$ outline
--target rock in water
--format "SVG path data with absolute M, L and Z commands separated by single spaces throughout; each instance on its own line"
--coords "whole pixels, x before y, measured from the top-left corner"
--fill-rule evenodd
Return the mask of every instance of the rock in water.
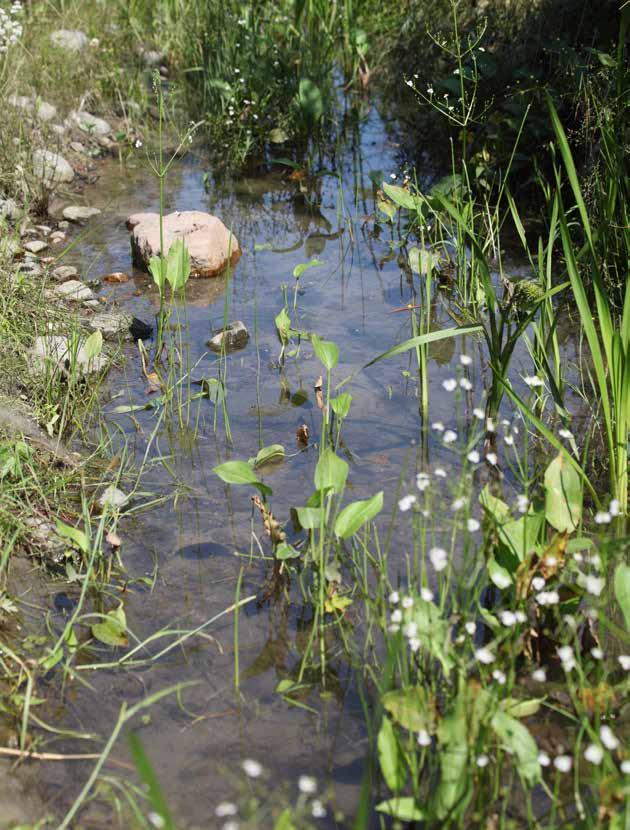
M 79 30 L 74 30 L 60 29 L 51 33 L 50 38 L 54 45 L 67 51 L 76 52 L 80 51 L 88 45 L 88 38 L 86 34 Z
M 210 349 L 215 352 L 221 352 L 223 344 L 226 352 L 236 351 L 243 348 L 247 345 L 249 338 L 249 333 L 242 321 L 235 321 L 225 328 L 218 331 L 207 344 Z
M 69 119 L 81 130 L 97 137 L 103 137 L 108 136 L 111 132 L 111 126 L 107 121 L 86 111 L 74 111 L 70 113 Z
M 63 214 L 64 218 L 72 222 L 81 223 L 86 221 L 93 217 L 98 215 L 101 213 L 100 209 L 94 207 L 78 206 L 69 206 L 63 209 Z
M 187 246 L 191 260 L 191 275 L 197 277 L 211 277 L 220 274 L 228 265 L 235 266 L 241 254 L 239 242 L 232 232 L 216 217 L 200 211 L 178 211 L 165 216 L 163 220 L 164 248 L 166 254 L 174 241 L 181 238 Z M 131 244 L 134 263 L 147 270 L 150 258 L 160 253 L 160 222 L 158 213 L 136 213 L 127 218 L 127 227 L 132 231 Z
M 61 183 L 68 183 L 73 181 L 74 177 L 74 172 L 72 168 L 65 158 L 61 155 L 48 150 L 35 150 L 33 154 L 33 171 L 36 176 L 43 180 L 44 184 L 49 187 Z

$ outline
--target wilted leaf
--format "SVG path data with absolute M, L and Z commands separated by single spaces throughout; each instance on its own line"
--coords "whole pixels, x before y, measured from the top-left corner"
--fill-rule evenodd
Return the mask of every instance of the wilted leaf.
M 326 599 L 324 604 L 326 613 L 332 613 L 335 611 L 344 612 L 352 603 L 352 599 L 348 596 L 335 593 Z

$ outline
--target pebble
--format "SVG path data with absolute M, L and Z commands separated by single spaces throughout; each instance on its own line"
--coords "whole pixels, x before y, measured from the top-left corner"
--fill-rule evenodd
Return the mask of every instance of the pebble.
M 93 207 L 72 205 L 64 208 L 63 215 L 66 220 L 77 223 L 81 223 L 88 220 L 101 213 L 100 209 Z
M 52 273 L 54 280 L 61 283 L 78 277 L 78 271 L 75 267 L 71 266 L 60 266 L 55 268 Z
M 113 485 L 110 485 L 104 490 L 99 499 L 99 505 L 102 507 L 108 506 L 114 508 L 119 508 L 125 505 L 129 499 L 125 493 Z
M 39 253 L 47 248 L 48 248 L 48 243 L 41 240 L 36 240 L 25 243 L 23 247 L 28 251 L 35 254 Z
M 72 279 L 57 286 L 54 290 L 54 294 L 60 298 L 72 301 L 82 301 L 95 299 L 93 291 L 80 280 Z

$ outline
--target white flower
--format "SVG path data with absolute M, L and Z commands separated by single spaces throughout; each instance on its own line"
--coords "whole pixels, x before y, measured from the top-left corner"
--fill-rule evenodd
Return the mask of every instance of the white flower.
M 394 591 L 392 592 L 391 592 L 388 599 L 390 603 L 394 605 L 398 603 L 400 599 L 400 596 L 398 591 Z
M 467 528 L 469 532 L 477 532 L 480 528 L 480 522 L 475 518 L 469 518 L 467 521 Z
M 532 587 L 537 591 L 541 591 L 545 586 L 546 582 L 544 578 L 540 576 L 537 576 L 532 579 Z
M 487 462 L 494 466 L 498 465 L 498 458 L 496 454 L 492 452 L 488 453 L 487 453 L 485 457 Z
M 417 474 L 416 479 L 417 488 L 422 492 L 427 489 L 430 483 L 430 479 L 427 473 L 422 472 Z
M 314 799 L 311 805 L 311 815 L 315 818 L 324 818 L 326 815 L 326 810 L 325 808 L 319 799 Z
M 557 649 L 557 653 L 565 672 L 569 672 L 576 667 L 576 664 L 574 652 L 571 646 L 567 645 Z
M 517 496 L 517 511 L 523 514 L 526 513 L 529 507 L 529 500 L 527 496 L 521 494 Z
M 467 632 L 471 637 L 475 634 L 477 627 L 476 623 L 473 621 L 469 621 L 465 623 L 465 628 Z
M 495 426 L 494 422 L 492 418 L 488 417 L 486 420 L 486 431 L 489 432 L 495 432 Z
M 471 391 L 473 387 L 471 382 L 469 379 L 465 378 L 460 378 L 459 383 L 460 388 L 461 388 L 466 391 Z
M 492 676 L 500 685 L 504 685 L 506 682 L 506 676 L 504 672 L 497 669 L 493 671 Z
M 160 830 L 165 827 L 165 821 L 162 816 L 155 812 L 150 812 L 147 817 L 151 825 L 157 829 L 155 830 Z
M 592 656 L 595 660 L 603 660 L 604 658 L 604 653 L 602 649 L 598 647 L 593 647 L 590 652 Z
M 263 769 L 261 764 L 257 761 L 253 759 L 245 759 L 242 763 L 243 769 L 247 776 L 251 778 L 257 778 L 261 776 Z
M 544 668 L 537 668 L 532 674 L 532 679 L 537 682 L 542 683 L 546 682 L 546 672 Z
M 610 502 L 608 511 L 612 517 L 620 516 L 620 502 L 618 499 L 614 499 Z
M 461 354 L 459 357 L 459 362 L 464 366 L 470 366 L 472 363 L 472 358 L 469 356 L 465 354 Z
M 408 645 L 410 649 L 413 653 L 417 652 L 420 647 L 421 644 L 419 639 L 415 638 L 410 638 L 408 641 Z
M 407 79 L 405 82 L 409 87 L 413 87 L 413 81 L 411 79 Z
M 431 96 L 434 94 L 434 89 L 430 86 L 428 87 L 427 88 L 427 94 Z
M 550 606 L 555 605 L 559 603 L 560 599 L 558 592 L 554 590 L 549 591 L 545 591 L 541 592 L 536 595 L 536 600 L 540 606 Z
M 584 587 L 586 588 L 587 592 L 596 596 L 600 596 L 605 586 L 605 579 L 591 575 L 584 578 Z
M 525 376 L 522 381 L 531 388 L 535 388 L 544 386 L 544 381 L 540 377 L 536 376 Z
M 438 477 L 444 478 L 448 477 L 446 472 L 443 468 L 439 467 L 434 469 L 434 475 Z
M 502 624 L 506 627 L 511 627 L 515 625 L 517 621 L 516 616 L 512 611 L 508 610 L 504 610 L 499 613 L 499 618 Z
M 512 580 L 510 576 L 498 570 L 492 577 L 494 583 L 498 588 L 502 590 L 507 588 L 512 585 Z
M 398 176 L 394 173 L 391 173 L 390 175 L 390 179 L 395 180 L 397 177 Z
M 422 599 L 427 602 L 431 602 L 433 600 L 434 596 L 433 592 L 429 588 L 423 587 L 420 591 L 420 595 Z
M 549 756 L 546 752 L 542 751 L 538 754 L 538 762 L 541 766 L 546 767 L 550 765 L 551 761 Z
M 612 521 L 612 517 L 610 513 L 605 511 L 598 511 L 595 515 L 594 520 L 596 524 L 607 524 Z
M 612 731 L 608 725 L 603 725 L 600 729 L 600 738 L 605 747 L 609 750 L 612 751 L 616 750 L 619 746 L 619 741 Z
M 518 609 L 515 613 L 515 617 L 517 622 L 519 623 L 523 623 L 527 622 L 527 617 L 526 613 Z
M 401 512 L 407 512 L 412 506 L 416 500 L 416 496 L 412 494 L 401 497 L 398 503 L 398 507 Z
M 487 648 L 483 647 L 475 651 L 475 656 L 478 661 L 483 664 L 488 665 L 494 662 L 495 656 L 493 652 Z
M 403 635 L 409 639 L 416 638 L 418 626 L 415 622 L 411 622 L 406 624 L 403 628 Z
M 417 743 L 421 746 L 427 747 L 431 745 L 431 738 L 429 734 L 426 730 L 421 730 L 417 736 Z
M 630 671 L 630 655 L 619 655 L 618 660 L 623 670 Z
M 483 410 L 479 408 L 474 408 L 473 411 L 473 415 L 476 419 L 480 420 L 484 420 L 485 416 L 485 414 Z
M 401 627 L 397 624 L 393 623 L 393 624 L 388 625 L 387 629 L 389 633 L 395 634 L 399 632 Z
M 590 763 L 595 765 L 599 765 L 603 758 L 603 750 L 599 745 L 595 744 L 590 744 L 584 752 L 584 758 Z
M 451 509 L 454 513 L 460 510 L 466 505 L 466 499 L 463 497 L 459 497 L 453 501 L 451 505 Z
M 429 557 L 436 572 L 440 572 L 446 568 L 448 564 L 448 556 L 446 551 L 439 547 L 433 547 L 429 552 Z
M 621 772 L 625 774 L 626 775 L 630 774 L 630 760 L 623 760 L 620 766 Z
M 444 425 L 441 421 L 437 421 L 433 423 L 432 424 L 432 429 L 436 431 L 443 432 L 445 428 L 444 429 Z
M 410 596 L 405 596 L 402 601 L 402 606 L 404 609 L 408 609 L 412 607 L 413 605 L 413 598 Z
M 454 443 L 457 439 L 457 433 L 452 430 L 447 430 L 444 432 L 443 439 L 444 443 Z
M 558 771 L 563 773 L 567 773 L 571 770 L 572 766 L 572 760 L 570 756 L 564 755 L 558 755 L 554 760 L 554 766 Z
M 487 766 L 489 762 L 489 759 L 487 755 L 483 754 L 477 757 L 476 761 L 476 765 L 481 768 L 483 768 Z
M 402 619 L 402 611 L 399 609 L 395 609 L 391 614 L 391 622 L 395 624 L 401 623 Z
M 559 436 L 568 440 L 573 439 L 573 435 L 571 431 L 565 428 L 561 428 L 558 432 Z
M 476 450 L 472 450 L 468 453 L 467 458 L 470 462 L 474 464 L 479 463 L 480 459 L 480 455 L 478 451 Z
M 220 802 L 215 809 L 215 815 L 218 817 L 222 817 L 233 816 L 237 814 L 237 807 L 234 803 L 225 801 L 227 802 Z
M 317 790 L 317 782 L 316 778 L 311 776 L 305 775 L 301 775 L 298 780 L 298 787 L 301 792 L 307 794 L 314 794 Z

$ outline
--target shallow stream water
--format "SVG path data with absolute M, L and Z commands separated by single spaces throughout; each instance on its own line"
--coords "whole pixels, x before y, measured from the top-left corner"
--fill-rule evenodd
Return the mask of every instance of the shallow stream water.
M 153 587 L 134 581 L 124 593 L 112 588 L 112 604 L 123 598 L 129 629 L 141 640 L 162 628 L 193 629 L 234 603 L 240 568 L 246 565 L 239 596 L 262 596 L 270 564 L 249 558 L 252 528 L 263 539 L 258 515 L 253 520 L 250 489 L 224 486 L 211 470 L 227 458 L 248 459 L 266 444 L 283 444 L 287 459 L 260 472 L 273 491 L 273 510 L 282 521 L 311 495 L 321 420 L 313 388 L 320 369 L 308 341 L 281 367 L 274 319 L 283 306 L 282 284 L 288 285 L 289 311 L 300 328 L 337 342 L 341 354 L 334 381 L 354 376 L 344 388 L 354 396 L 343 434 L 343 451 L 350 464 L 347 499 L 364 498 L 382 489 L 386 495 L 382 523 L 386 527 L 399 493 L 411 490 L 417 469 L 440 465 L 446 473 L 445 489 L 459 467 L 459 454 L 443 442 L 442 433 L 429 430 L 421 443 L 417 371 L 413 352 L 361 369 L 370 359 L 411 335 L 408 312 L 396 311 L 414 299 L 414 277 L 402 271 L 390 242 L 396 235 L 383 219 L 376 223 L 373 181 L 401 174 L 395 146 L 373 108 L 327 175 L 322 175 L 306 198 L 284 166 L 262 176 L 221 184 L 205 178 L 207 166 L 202 153 L 193 151 L 175 165 L 167 182 L 167 210 L 208 209 L 234 230 L 244 251 L 228 285 L 229 320 L 243 320 L 251 335 L 246 348 L 227 357 L 227 402 L 233 445 L 226 440 L 223 418 L 206 398 L 192 403 L 189 427 L 179 430 L 176 421 L 162 422 L 148 452 L 149 464 L 133 501 L 137 507 L 157 497 L 161 503 L 137 512 L 120 525 L 121 557 L 130 577 L 155 576 Z M 308 708 L 291 707 L 275 690 L 279 680 L 296 677 L 309 632 L 309 615 L 299 603 L 289 604 L 282 595 L 246 604 L 239 618 L 240 695 L 234 691 L 234 616 L 228 613 L 206 630 L 212 639 L 195 638 L 144 669 L 89 671 L 80 676 L 90 685 L 53 678 L 58 703 L 46 711 L 58 727 L 109 736 L 123 700 L 130 704 L 177 682 L 196 681 L 196 685 L 155 705 L 135 726 L 181 826 L 219 827 L 213 808 L 242 786 L 241 760 L 249 757 L 262 761 L 271 786 L 283 786 L 294 795 L 299 774 L 313 775 L 334 793 L 334 807 L 350 816 L 357 804 L 368 744 L 360 702 L 352 676 L 341 657 L 333 663 L 328 695 L 321 696 L 317 685 L 301 700 Z M 153 321 L 158 300 L 149 276 L 132 268 L 125 217 L 132 212 L 158 208 L 158 189 L 140 153 L 123 166 L 108 161 L 98 184 L 85 190 L 85 201 L 103 211 L 67 258 L 86 279 L 121 270 L 133 276 L 125 285 L 100 284 L 109 303 Z M 468 338 L 438 342 L 430 350 L 430 416 L 453 430 L 473 422 L 472 409 L 480 404 L 490 376 L 480 340 Z M 126 442 L 139 466 L 158 418 L 158 409 L 116 414 L 116 407 L 149 402 L 138 351 L 130 345 L 123 365 L 109 375 L 104 413 L 116 444 Z M 218 377 L 219 358 L 207 350 L 206 340 L 223 323 L 226 279 L 191 281 L 179 317 L 194 379 Z M 36 774 L 38 791 L 54 813 L 63 814 L 94 762 L 40 766 Z M 457 408 L 441 381 L 455 375 L 462 351 L 474 361 L 465 371 L 473 386 Z M 410 523 L 400 514 L 392 559 L 404 575 Z M 436 294 L 433 326 L 453 325 L 447 295 Z M 292 311 L 295 266 L 316 257 L 322 262 L 301 276 L 296 312 Z M 90 806 L 83 827 L 112 826 L 104 809 Z M 531 362 L 524 347 L 518 349 L 512 365 L 514 376 L 531 373 Z M 67 588 L 56 586 L 49 596 L 53 627 L 61 629 L 65 618 L 54 593 Z M 101 745 L 64 740 L 55 744 L 58 751 L 100 751 Z M 304 423 L 310 428 L 312 446 L 300 452 L 295 431 Z M 123 737 L 112 752 L 115 760 L 130 762 Z M 114 654 L 104 647 L 91 654 L 93 662 L 110 662 Z M 128 776 L 125 771 L 108 765 L 106 774 Z M 567 339 L 566 358 L 572 360 L 573 344 Z

